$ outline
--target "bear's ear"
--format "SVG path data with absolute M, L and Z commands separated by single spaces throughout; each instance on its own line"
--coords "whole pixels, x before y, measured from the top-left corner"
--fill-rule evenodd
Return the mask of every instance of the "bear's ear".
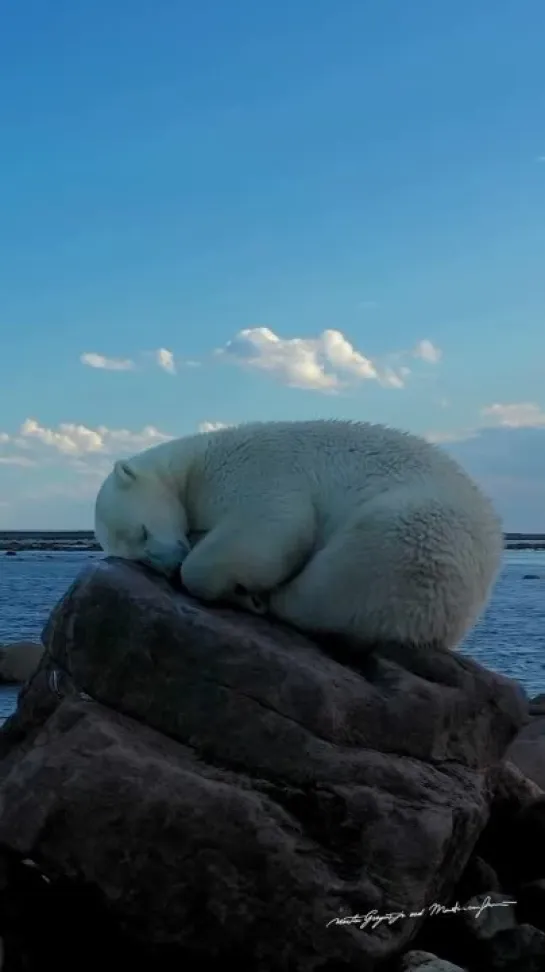
M 135 470 L 128 461 L 120 460 L 114 464 L 113 472 L 120 486 L 127 487 L 134 483 L 137 477 Z

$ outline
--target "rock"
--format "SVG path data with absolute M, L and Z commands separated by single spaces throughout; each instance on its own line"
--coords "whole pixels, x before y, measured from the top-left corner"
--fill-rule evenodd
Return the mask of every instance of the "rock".
M 23 683 L 33 674 L 44 652 L 44 645 L 27 641 L 20 641 L 0 646 L 0 682 L 15 683 Z
M 153 961 L 160 962 L 167 946 L 178 950 L 178 961 L 223 969 L 230 958 L 243 972 L 318 972 L 339 968 L 373 972 L 408 946 L 430 902 L 448 900 L 489 817 L 489 767 L 498 762 L 527 715 L 527 699 L 517 684 L 460 655 L 382 647 L 376 654 L 350 665 L 333 642 L 327 651 L 287 628 L 236 611 L 205 608 L 137 565 L 101 559 L 83 572 L 53 613 L 42 635 L 47 649 L 34 676 L 21 691 L 17 710 L 0 731 L 0 845 L 35 860 L 52 881 L 80 882 L 95 893 L 129 939 L 154 949 Z M 380 919 L 375 928 L 365 919 L 372 910 Z
M 505 759 L 492 766 L 488 774 L 488 784 L 492 802 L 493 811 L 496 816 L 511 815 L 519 811 L 521 807 L 541 796 L 543 792 L 539 786 L 531 780 L 511 761 L 507 757 L 511 749 L 507 748 Z
M 486 957 L 486 945 L 497 933 L 516 925 L 516 899 L 499 891 L 475 896 L 468 900 L 460 899 L 457 895 L 446 904 L 437 903 L 428 908 L 429 918 L 425 923 L 413 942 L 413 947 L 429 951 L 433 953 L 440 952 L 447 961 L 464 966 L 468 965 L 471 970 L 480 968 Z
M 507 760 L 491 768 L 487 776 L 490 804 L 490 818 L 475 847 L 475 854 L 481 857 L 495 870 L 502 888 L 510 892 L 516 887 L 520 879 L 521 868 L 520 847 L 513 839 L 513 834 L 519 830 L 518 818 L 522 808 L 530 804 L 536 799 L 543 795 L 543 791 L 534 783 L 525 777 L 519 769 Z
M 485 895 L 500 892 L 501 886 L 494 868 L 481 857 L 475 854 L 471 857 L 459 883 L 456 888 L 454 894 L 454 900 L 465 902 L 479 895 Z
M 482 856 L 496 869 L 503 888 L 513 892 L 520 884 L 545 877 L 545 794 L 536 788 L 537 794 L 532 797 L 510 804 L 506 801 L 493 803 L 490 821 L 479 839 L 476 850 Z
M 52 881 L 30 860 L 3 850 L 0 859 L 0 969 L 4 972 L 30 972 L 52 967 L 58 972 L 71 972 L 74 968 L 74 942 L 79 942 L 77 968 L 85 972 L 104 964 L 105 956 L 115 966 L 141 967 L 152 961 L 144 946 L 139 945 L 137 950 L 121 935 L 114 920 L 90 889 L 74 882 Z M 58 921 L 61 914 L 71 935 L 58 933 Z M 166 972 L 164 964 L 160 972 Z
M 5 551 L 5 556 L 9 557 L 13 557 L 17 555 L 17 551 L 15 550 L 11 550 L 11 549 Z
M 545 791 L 545 715 L 539 714 L 534 716 L 527 725 L 523 727 L 509 748 L 507 754 L 507 759 L 513 763 L 530 779 L 537 783 Z M 537 707 L 536 703 L 530 703 L 529 708 L 530 713 L 536 712 Z M 545 706 L 538 708 L 538 712 L 545 712 Z
M 512 836 L 512 843 L 513 853 L 518 857 L 517 876 L 519 883 L 545 878 L 545 794 L 524 805 L 515 818 Z
M 486 970 L 490 972 L 542 972 L 545 967 L 545 934 L 533 926 L 526 924 L 522 924 L 513 928 L 502 931 L 496 935 L 487 943 L 486 954 Z
M 522 884 L 517 891 L 517 917 L 520 922 L 528 923 L 545 932 L 545 879 L 540 879 L 528 883 Z
M 399 972 L 467 972 L 459 966 L 440 958 L 433 954 L 425 951 L 418 950 L 406 953 L 399 968 Z
M 501 931 L 515 927 L 516 923 L 515 907 L 517 902 L 508 895 L 500 893 L 478 895 L 463 904 L 463 909 L 460 915 L 460 920 L 470 934 L 472 938 L 481 942 L 488 940 Z
M 545 693 L 541 693 L 529 700 L 529 710 L 530 714 L 540 715 L 545 713 Z

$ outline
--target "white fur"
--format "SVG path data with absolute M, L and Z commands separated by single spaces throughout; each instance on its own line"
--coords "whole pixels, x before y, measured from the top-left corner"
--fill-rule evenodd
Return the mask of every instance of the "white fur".
M 333 421 L 255 423 L 174 440 L 152 448 L 115 467 L 102 486 L 96 502 L 96 536 L 107 554 L 148 562 L 167 573 L 180 566 L 187 591 L 206 601 L 238 599 L 241 587 L 258 598 L 241 598 L 248 608 L 260 611 L 265 604 L 273 615 L 311 633 L 344 634 L 363 643 L 390 641 L 455 649 L 484 608 L 501 561 L 504 537 L 492 505 L 460 467 L 436 446 L 414 436 L 379 425 Z M 192 534 L 203 537 L 190 548 Z

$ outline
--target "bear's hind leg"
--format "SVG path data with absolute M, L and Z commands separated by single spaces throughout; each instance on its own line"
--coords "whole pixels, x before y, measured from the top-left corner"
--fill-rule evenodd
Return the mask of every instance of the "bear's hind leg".
M 351 557 L 345 555 L 345 544 L 342 537 L 337 536 L 311 558 L 299 574 L 272 592 L 269 598 L 269 610 L 271 615 L 310 635 L 341 638 L 352 652 L 360 646 L 362 653 L 376 646 L 376 639 L 371 631 L 367 640 L 362 622 L 362 610 L 364 598 L 357 562 Z

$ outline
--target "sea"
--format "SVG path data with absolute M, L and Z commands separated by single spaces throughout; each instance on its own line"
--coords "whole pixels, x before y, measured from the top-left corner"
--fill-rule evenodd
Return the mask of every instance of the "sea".
M 507 550 L 504 555 L 503 567 L 486 611 L 459 649 L 485 666 L 519 681 L 530 697 L 545 691 L 545 550 Z M 39 640 L 43 626 L 51 610 L 81 570 L 101 557 L 102 553 L 87 551 L 30 551 L 21 551 L 14 557 L 6 557 L 0 551 L 0 644 L 21 640 Z M 9 686 L 0 687 L 0 723 L 15 709 L 19 689 Z

